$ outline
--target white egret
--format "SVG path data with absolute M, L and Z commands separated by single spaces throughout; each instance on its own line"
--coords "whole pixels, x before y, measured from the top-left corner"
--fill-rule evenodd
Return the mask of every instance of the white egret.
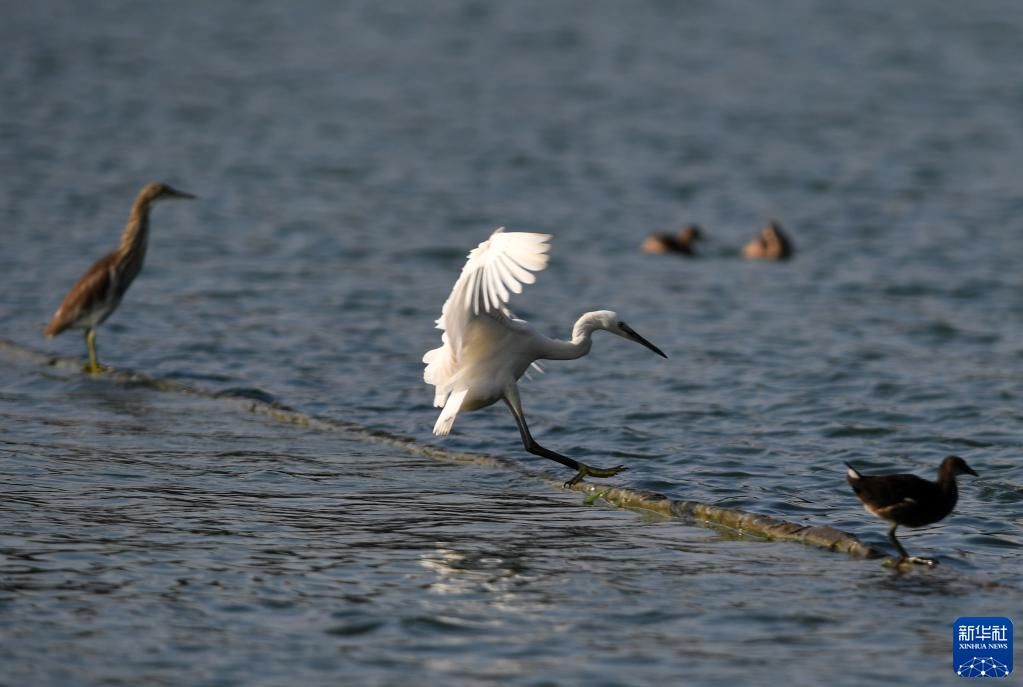
M 433 429 L 435 435 L 448 435 L 459 411 L 474 411 L 503 399 L 513 414 L 526 450 L 574 469 L 577 473 L 565 486 L 571 486 L 586 476 L 611 477 L 626 467 L 594 468 L 541 446 L 530 434 L 523 411 L 516 382 L 538 359 L 561 360 L 575 359 L 590 353 L 592 332 L 603 330 L 641 344 L 660 356 L 668 358 L 663 352 L 618 319 L 616 313 L 605 310 L 585 313 L 575 322 L 571 341 L 554 340 L 541 335 L 528 323 L 515 317 L 506 306 L 512 292 L 521 293 L 522 285 L 535 282 L 534 273 L 547 266 L 550 235 L 504 231 L 501 227 L 470 253 L 437 322 L 437 328 L 443 330 L 441 346 L 424 354 L 424 381 L 436 387 L 434 405 L 443 408 Z

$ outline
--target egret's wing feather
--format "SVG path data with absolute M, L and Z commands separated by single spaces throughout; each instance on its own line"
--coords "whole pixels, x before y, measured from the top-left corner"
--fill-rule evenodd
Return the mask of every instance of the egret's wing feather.
M 472 311 L 474 315 L 498 309 L 510 298 L 509 289 L 517 293 L 521 292 L 520 282 L 533 283 L 536 278 L 530 273 L 544 269 L 548 261 L 550 235 L 518 232 L 504 233 L 503 228 L 495 231 L 489 239 L 481 244 L 469 254 L 467 262 L 462 271 L 462 276 L 473 275 L 473 291 L 468 295 L 473 306 Z
M 443 406 L 451 387 L 449 383 L 457 371 L 464 335 L 471 320 L 477 317 L 486 316 L 510 320 L 515 318 L 505 306 L 513 293 L 521 293 L 523 284 L 535 283 L 534 273 L 547 267 L 550 235 L 520 232 L 506 232 L 500 227 L 489 238 L 471 251 L 459 277 L 442 309 L 441 317 L 437 321 L 437 328 L 442 330 L 442 346 L 426 353 L 422 361 L 427 364 L 423 380 L 437 387 L 436 405 Z
M 544 370 L 538 361 L 534 361 L 530 366 L 524 373 L 527 380 L 532 380 L 531 371 L 540 374 L 544 373 Z

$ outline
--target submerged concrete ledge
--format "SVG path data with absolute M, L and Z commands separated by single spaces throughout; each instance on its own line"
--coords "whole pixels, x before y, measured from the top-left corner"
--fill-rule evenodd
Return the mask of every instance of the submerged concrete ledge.
M 570 489 L 622 508 L 648 510 L 664 515 L 730 528 L 739 533 L 769 540 L 794 542 L 842 553 L 859 558 L 883 558 L 883 554 L 850 534 L 827 526 L 803 525 L 760 514 L 685 500 L 676 500 L 658 493 L 614 486 L 604 482 L 580 482 Z M 166 391 L 220 400 L 238 409 L 268 417 L 276 421 L 320 431 L 343 433 L 352 437 L 390 446 L 407 453 L 445 461 L 494 466 L 534 476 L 540 475 L 518 462 L 501 457 L 450 451 L 435 446 L 420 444 L 412 438 L 374 429 L 352 422 L 314 417 L 275 401 L 252 397 L 242 390 L 214 391 L 140 373 L 111 368 L 94 376 Z M 81 374 L 85 360 L 48 354 L 5 339 L 0 339 L 0 353 L 10 358 Z
M 623 508 L 649 510 L 671 517 L 681 517 L 727 527 L 741 534 L 748 534 L 774 541 L 789 541 L 822 548 L 861 558 L 880 558 L 885 555 L 873 547 L 865 544 L 852 535 L 828 526 L 803 525 L 768 516 L 740 510 L 724 508 L 698 502 L 672 499 L 659 493 L 604 485 L 597 483 L 581 482 L 571 488 Z

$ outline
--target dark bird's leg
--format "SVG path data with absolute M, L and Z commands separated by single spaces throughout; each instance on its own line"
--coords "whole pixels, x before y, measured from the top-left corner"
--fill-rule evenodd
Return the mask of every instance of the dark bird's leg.
M 900 557 L 896 564 L 897 565 L 909 558 L 908 554 L 896 537 L 895 532 L 898 525 L 894 522 L 888 530 L 888 537 L 890 541 L 900 554 Z
M 88 362 L 83 371 L 94 374 L 107 370 L 98 363 L 98 359 L 95 341 L 96 337 L 96 329 L 90 328 L 85 331 L 85 337 L 88 353 Z
M 933 566 L 937 564 L 937 561 L 933 559 L 910 556 L 896 538 L 895 532 L 898 525 L 893 523 L 888 532 L 889 541 L 893 544 L 900 554 L 900 558 L 896 561 L 895 566 L 897 567 L 904 562 L 912 563 L 916 563 Z
M 610 477 L 623 471 L 628 468 L 621 465 L 610 468 L 598 468 L 589 466 L 544 447 L 537 443 L 529 431 L 521 406 L 517 391 L 513 389 L 505 395 L 505 400 L 515 418 L 522 440 L 525 449 L 533 454 L 553 460 L 572 469 L 577 470 L 577 474 L 565 484 L 565 487 L 571 487 L 587 476 L 603 478 Z

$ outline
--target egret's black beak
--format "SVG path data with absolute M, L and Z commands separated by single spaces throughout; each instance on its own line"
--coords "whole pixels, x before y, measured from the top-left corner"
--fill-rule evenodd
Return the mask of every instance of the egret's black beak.
M 623 323 L 619 323 L 621 330 L 632 340 L 644 346 L 658 355 L 666 359 L 669 357 L 657 347 L 634 331 L 631 327 Z

